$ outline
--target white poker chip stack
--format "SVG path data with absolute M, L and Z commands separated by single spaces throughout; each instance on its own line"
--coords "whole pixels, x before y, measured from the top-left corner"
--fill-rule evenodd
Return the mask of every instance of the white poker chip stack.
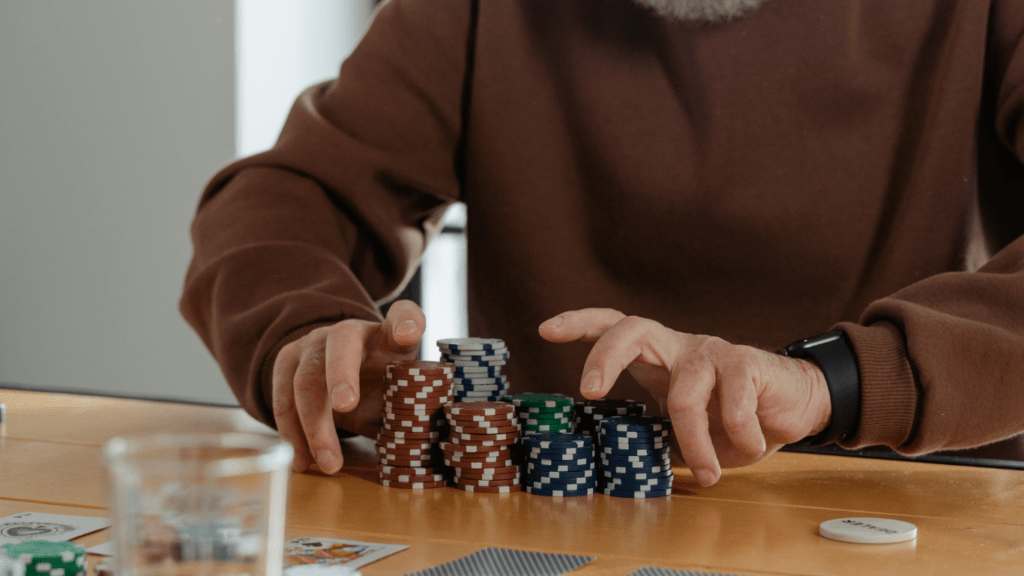
M 453 388 L 455 402 L 490 402 L 497 401 L 505 395 L 509 387 L 508 377 L 500 373 L 509 358 L 509 351 L 503 340 L 491 338 L 452 338 L 438 340 L 437 344 L 441 353 L 441 361 L 455 365 Z

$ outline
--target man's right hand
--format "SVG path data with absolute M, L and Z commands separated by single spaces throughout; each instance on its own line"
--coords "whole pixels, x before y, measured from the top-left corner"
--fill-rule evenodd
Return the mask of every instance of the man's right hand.
M 272 408 L 280 436 L 295 447 L 294 471 L 305 471 L 315 461 L 322 473 L 333 474 L 342 467 L 343 458 L 336 428 L 374 438 L 381 427 L 381 410 L 383 402 L 383 379 L 386 366 L 392 362 L 417 359 L 419 351 L 419 341 L 425 331 L 425 315 L 415 303 L 404 300 L 393 303 L 383 323 L 351 319 L 317 329 L 282 348 L 275 361 L 272 380 Z

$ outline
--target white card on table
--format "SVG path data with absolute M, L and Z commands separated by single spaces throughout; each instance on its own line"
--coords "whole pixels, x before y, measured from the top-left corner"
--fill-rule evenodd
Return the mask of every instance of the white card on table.
M 89 533 L 109 527 L 111 523 L 108 519 L 104 518 L 33 512 L 24 512 L 0 519 L 0 544 L 17 543 L 30 540 L 67 541 Z

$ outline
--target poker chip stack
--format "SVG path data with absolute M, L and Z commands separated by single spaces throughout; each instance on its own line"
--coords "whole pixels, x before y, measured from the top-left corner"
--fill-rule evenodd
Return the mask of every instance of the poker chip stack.
M 513 462 L 511 449 L 520 435 L 517 419 L 512 405 L 499 402 L 464 402 L 449 404 L 443 408 L 451 428 L 450 438 L 441 444 L 445 464 L 454 470 L 454 482 L 457 488 L 471 492 L 505 493 L 521 491 L 521 480 L 519 468 Z
M 591 435 L 596 443 L 599 435 L 599 424 L 602 419 L 614 416 L 645 416 L 645 405 L 641 402 L 630 400 L 598 399 L 596 400 L 585 400 L 574 405 L 573 412 L 573 430 L 577 433 L 585 433 Z
M 443 407 L 452 400 L 453 366 L 439 362 L 405 361 L 390 364 L 386 367 L 383 418 L 383 427 L 377 439 L 382 484 L 389 487 L 414 489 L 442 487 L 446 485 L 443 461 L 439 444 L 448 431 Z
M 522 428 L 523 435 L 551 432 L 572 432 L 572 412 L 574 401 L 571 397 L 559 394 L 539 393 L 523 393 L 505 396 L 501 399 L 514 405 Z
M 4 555 L 13 560 L 14 565 L 21 565 L 13 570 L 32 576 L 84 576 L 86 571 L 86 555 L 84 547 L 79 544 L 68 542 L 54 542 L 34 540 L 13 544 L 6 544 L 0 547 L 0 554 Z
M 601 419 L 598 453 L 601 471 L 599 488 L 607 495 L 629 498 L 663 497 L 671 494 L 674 477 L 671 465 L 669 452 L 671 425 L 669 420 L 655 417 L 618 416 Z
M 442 361 L 453 364 L 455 368 L 454 391 L 454 402 L 462 402 L 497 401 L 508 389 L 508 377 L 501 374 L 501 368 L 508 362 L 509 352 L 503 340 L 490 338 L 454 338 L 438 340 L 437 344 L 441 352 Z
M 526 463 L 525 490 L 531 494 L 547 496 L 569 497 L 590 495 L 594 493 L 597 483 L 595 471 L 595 453 L 593 439 L 588 435 L 557 432 L 546 432 L 522 437 L 522 442 L 526 455 Z

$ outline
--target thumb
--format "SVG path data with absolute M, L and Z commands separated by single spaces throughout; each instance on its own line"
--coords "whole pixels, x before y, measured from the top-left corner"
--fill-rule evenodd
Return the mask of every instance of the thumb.
M 412 301 L 406 300 L 400 300 L 393 303 L 389 309 L 381 330 L 382 334 L 381 348 L 386 351 L 402 354 L 418 351 L 419 342 L 424 333 L 426 321 L 425 316 L 420 307 Z

